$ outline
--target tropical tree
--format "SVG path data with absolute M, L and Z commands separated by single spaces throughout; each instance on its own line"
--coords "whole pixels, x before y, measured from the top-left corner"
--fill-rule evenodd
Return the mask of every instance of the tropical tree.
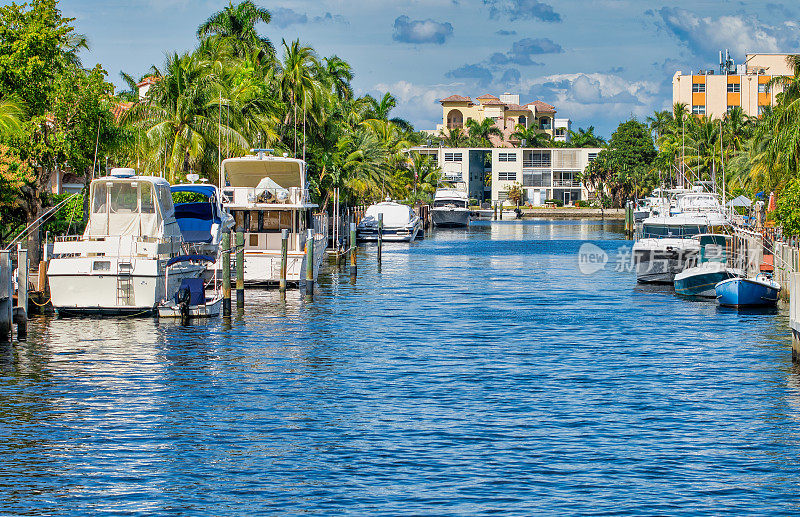
M 22 127 L 22 122 L 25 116 L 25 109 L 24 104 L 16 94 L 12 94 L 0 99 L 0 138 L 11 136 L 20 132 Z
M 503 133 L 497 125 L 494 120 L 490 118 L 486 118 L 479 122 L 474 119 L 470 118 L 465 122 L 465 126 L 468 132 L 469 145 L 475 147 L 494 147 L 490 137 L 494 136 L 498 138 L 502 141 L 503 137 Z
M 511 135 L 511 139 L 515 139 L 519 142 L 518 146 L 523 147 L 542 148 L 552 146 L 552 140 L 549 134 L 540 131 L 532 126 L 526 128 L 523 124 L 518 124 Z
M 468 138 L 464 131 L 459 127 L 455 127 L 445 131 L 443 128 L 440 132 L 440 140 L 443 146 L 456 148 L 461 147 L 465 147 L 468 143 Z
M 251 0 L 245 0 L 234 6 L 231 1 L 228 6 L 213 14 L 197 28 L 197 35 L 201 40 L 208 39 L 214 39 L 229 47 L 237 56 L 243 56 L 254 50 L 270 56 L 274 55 L 274 48 L 270 40 L 266 37 L 259 35 L 255 27 L 258 22 L 269 23 L 271 20 L 271 14 L 267 9 L 256 6 Z
M 583 128 L 579 128 L 577 132 L 570 131 L 570 147 L 595 148 L 603 147 L 606 143 L 604 139 L 594 133 L 595 129 L 594 126 L 589 126 L 589 128 L 585 130 Z

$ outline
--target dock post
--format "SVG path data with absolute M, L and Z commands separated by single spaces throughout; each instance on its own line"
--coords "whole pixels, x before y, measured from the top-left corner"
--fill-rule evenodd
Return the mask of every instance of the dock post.
M 242 231 L 237 231 L 236 234 L 236 291 L 237 309 L 244 309 L 244 235 Z
M 383 228 L 383 213 L 378 213 L 378 246 L 377 257 L 379 264 L 382 259 L 382 246 L 383 240 L 382 236 Z
M 222 237 L 223 257 L 222 263 L 223 273 L 223 317 L 230 318 L 231 314 L 231 252 L 230 247 L 231 241 L 229 232 L 225 232 Z
M 497 203 L 500 205 L 498 209 L 498 216 L 500 221 L 504 220 L 503 219 L 503 204 L 501 203 Z
M 350 223 L 350 272 L 351 278 L 355 278 L 357 274 L 357 253 L 356 255 L 357 246 L 356 223 Z
M 280 273 L 279 292 L 285 294 L 286 290 L 287 263 L 288 261 L 288 242 L 289 232 L 286 228 L 281 231 L 281 258 Z
M 17 332 L 18 338 L 24 338 L 27 333 L 28 307 L 29 262 L 28 261 L 28 250 L 22 248 L 22 244 L 18 243 L 17 281 L 18 285 L 17 297 Z
M 313 229 L 307 229 L 306 248 L 306 297 L 313 297 L 314 279 L 314 233 Z
M 13 291 L 12 272 L 10 256 L 10 251 L 0 250 L 0 342 L 10 342 L 11 340 L 13 313 Z
M 493 220 L 497 220 L 497 202 L 493 203 Z
M 800 362 L 800 273 L 792 273 L 789 285 L 789 302 L 790 330 L 792 334 L 792 358 L 793 362 Z

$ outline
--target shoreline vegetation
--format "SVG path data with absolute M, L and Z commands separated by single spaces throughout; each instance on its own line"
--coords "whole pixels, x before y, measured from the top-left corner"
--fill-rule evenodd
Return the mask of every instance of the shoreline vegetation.
M 134 74 L 119 72 L 129 89 L 115 92 L 104 67 L 81 62 L 81 51 L 88 49 L 87 39 L 74 31 L 73 19 L 61 15 L 57 0 L 36 0 L 0 7 L 0 242 L 4 242 L 66 197 L 50 194 L 52 180 L 67 171 L 87 186 L 93 175 L 112 167 L 133 167 L 142 174 L 164 175 L 171 182 L 184 181 L 188 172 L 217 182 L 218 159 L 247 154 L 251 148 L 272 148 L 277 153 L 307 159 L 310 194 L 323 211 L 329 209 L 332 190 L 339 187 L 343 203 L 367 204 L 388 196 L 408 203 L 429 202 L 440 180 L 440 169 L 425 156 L 405 150 L 418 144 L 483 146 L 493 132 L 490 125 L 468 121 L 467 129 L 433 137 L 416 130 L 410 122 L 391 115 L 398 101 L 388 92 L 379 98 L 355 95 L 352 83 L 356 71 L 337 55 L 324 56 L 300 41 L 272 41 L 269 37 L 270 11 L 249 0 L 233 3 L 214 13 L 197 28 L 197 44 L 191 52 L 167 54 L 166 61 Z M 800 135 L 800 56 L 790 56 L 794 76 L 775 78 L 768 88 L 777 90 L 775 106 L 764 108 L 761 118 L 751 118 L 735 107 L 720 121 L 691 115 L 685 105 L 675 105 L 671 111 L 658 111 L 644 121 L 624 120 L 606 143 L 592 128 L 572 133 L 574 147 L 604 147 L 597 159 L 581 175 L 586 186 L 600 194 L 593 204 L 619 208 L 628 200 L 647 195 L 657 186 L 672 186 L 683 169 L 686 181 L 715 181 L 721 189 L 723 162 L 729 197 L 775 191 L 778 195 L 777 224 L 784 224 L 784 234 L 800 235 L 800 181 Z M 58 211 L 56 217 L 30 236 L 27 248 L 38 251 L 38 240 L 45 230 L 56 234 L 80 232 L 86 218 L 85 196 L 77 196 Z M 530 146 L 553 147 L 558 145 L 539 135 L 523 135 Z M 146 96 L 140 98 L 138 84 L 150 86 Z

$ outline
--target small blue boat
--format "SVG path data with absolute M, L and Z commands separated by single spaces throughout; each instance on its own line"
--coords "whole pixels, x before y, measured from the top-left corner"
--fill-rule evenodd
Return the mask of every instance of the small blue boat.
M 738 308 L 743 307 L 763 307 L 776 305 L 781 288 L 779 284 L 766 275 L 760 274 L 752 278 L 733 278 L 721 281 L 715 287 L 718 302 L 721 306 Z
M 699 263 L 693 266 L 688 267 L 674 277 L 674 288 L 677 294 L 692 297 L 705 297 L 716 298 L 715 286 L 720 282 L 727 279 L 744 276 L 744 272 L 727 266 L 727 255 L 726 250 L 730 236 L 722 234 L 701 234 L 695 237 L 700 243 L 700 250 Z

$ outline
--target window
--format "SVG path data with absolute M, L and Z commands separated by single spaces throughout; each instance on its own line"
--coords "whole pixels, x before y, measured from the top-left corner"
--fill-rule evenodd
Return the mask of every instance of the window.
M 739 106 L 731 105 L 729 106 L 727 106 L 727 114 L 731 114 L 731 113 L 734 109 L 738 107 Z
M 692 108 L 692 114 L 697 115 L 703 115 L 706 113 L 706 109 L 705 105 L 693 105 Z
M 706 85 L 703 83 L 693 83 L 692 86 L 692 92 L 695 93 L 704 93 L 706 90 Z
M 499 172 L 498 175 L 498 179 L 501 181 L 516 181 L 516 172 L 510 171 L 507 171 L 503 172 Z
M 742 86 L 738 83 L 728 83 L 727 86 L 727 92 L 730 93 L 740 93 L 740 86 Z
M 447 162 L 461 162 L 462 160 L 462 153 L 444 153 L 444 161 Z
M 107 186 L 105 183 L 101 183 L 97 182 L 92 187 L 93 195 L 92 213 L 105 213 L 107 210 Z
M 591 162 L 595 161 L 598 155 L 598 153 L 588 153 L 588 161 Z
M 500 162 L 516 162 L 517 158 L 516 153 L 499 153 L 498 160 Z
M 555 131 L 555 136 L 565 136 L 566 132 L 566 128 L 556 128 Z
M 758 115 L 759 117 L 763 115 L 765 110 L 765 106 L 758 106 Z
M 767 84 L 765 83 L 759 83 L 758 86 L 758 93 L 767 93 Z

